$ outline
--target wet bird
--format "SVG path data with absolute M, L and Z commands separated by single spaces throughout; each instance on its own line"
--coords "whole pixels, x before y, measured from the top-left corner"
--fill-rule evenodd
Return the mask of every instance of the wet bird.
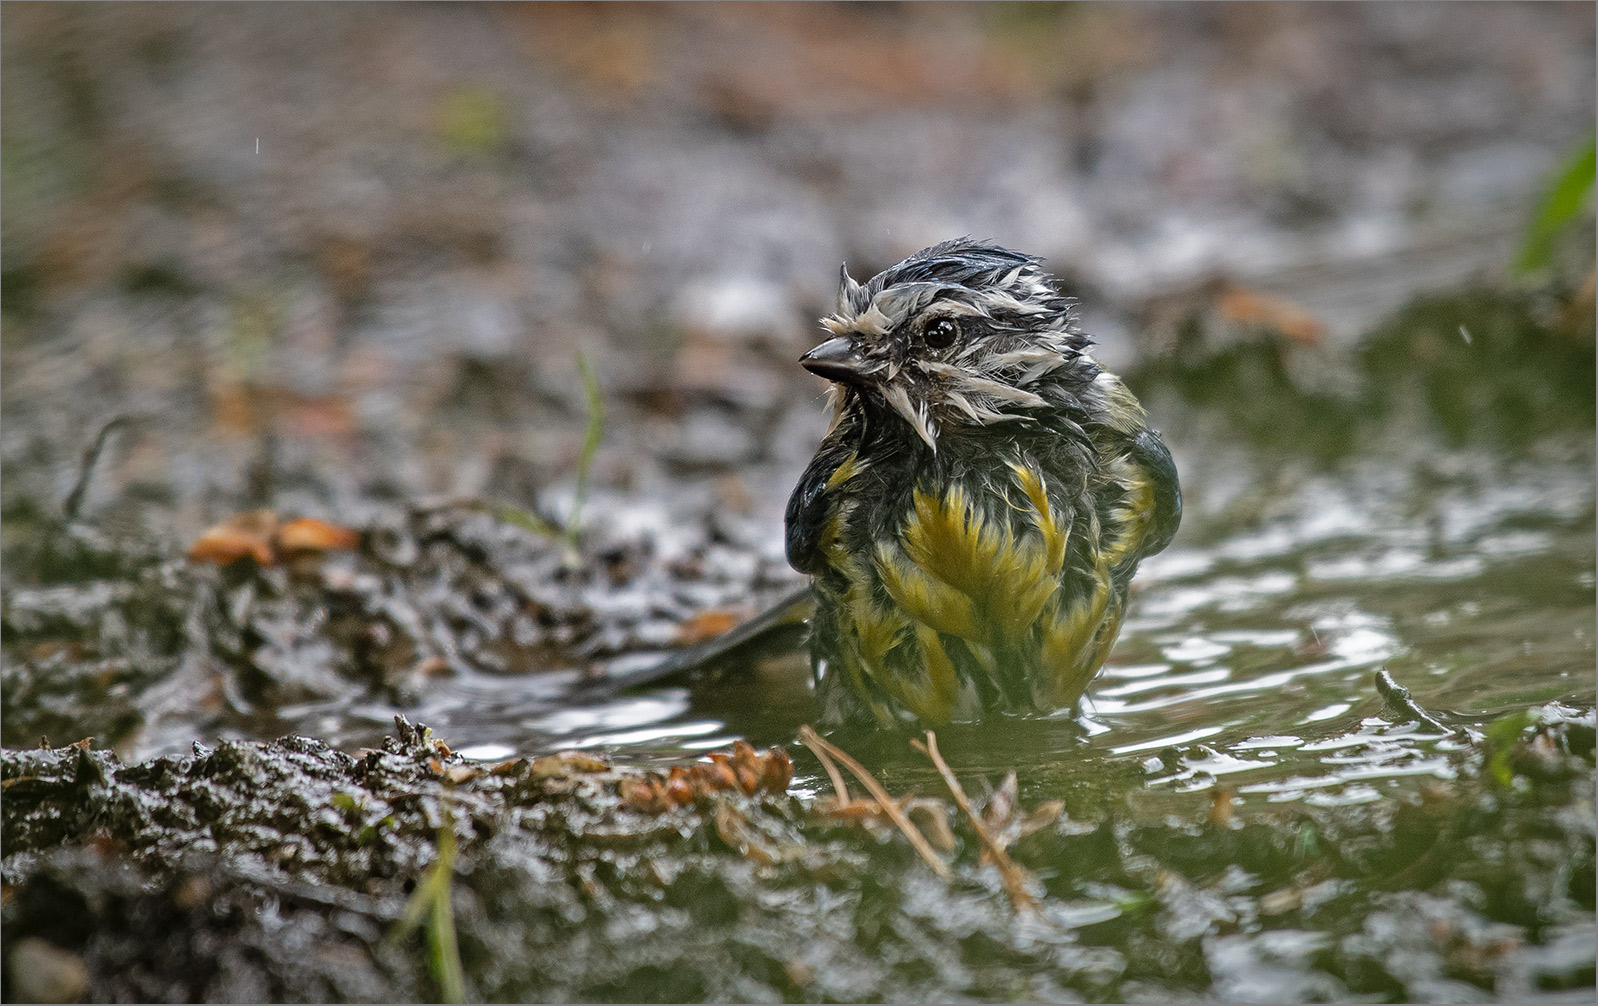
M 1168 545 L 1180 521 L 1181 497 L 1172 457 L 1131 391 L 1092 358 L 1074 306 L 1032 256 L 960 238 L 925 249 L 861 284 L 842 271 L 835 312 L 821 321 L 829 337 L 799 359 L 804 368 L 831 381 L 832 425 L 792 493 L 786 512 L 786 553 L 791 566 L 811 577 L 810 588 L 701 651 L 676 657 L 676 667 L 726 653 L 807 614 L 816 691 L 826 722 L 941 724 L 999 713 L 1038 713 L 1073 707 L 1099 669 L 1118 633 L 1138 562 Z

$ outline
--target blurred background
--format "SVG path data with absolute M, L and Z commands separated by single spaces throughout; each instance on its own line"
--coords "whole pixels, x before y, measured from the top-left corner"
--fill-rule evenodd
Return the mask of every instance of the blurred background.
M 861 279 L 930 243 L 965 234 L 1040 255 L 1075 297 L 1100 356 L 1143 396 L 1181 468 L 1189 515 L 1175 549 L 1146 566 L 1118 656 L 1138 701 L 1098 695 L 1110 743 L 1135 745 L 1189 733 L 1354 716 L 1372 664 L 1401 653 L 1439 676 L 1432 698 L 1481 711 L 1568 695 L 1572 660 L 1591 670 L 1592 230 L 1589 203 L 1595 82 L 1592 4 L 1184 4 L 172 5 L 71 3 L 2 6 L 0 482 L 7 736 L 94 734 L 147 752 L 226 732 L 273 736 L 290 728 L 353 743 L 403 710 L 512 747 L 739 734 L 782 740 L 809 714 L 800 670 L 762 722 L 742 721 L 737 693 L 700 720 L 680 693 L 624 712 L 573 713 L 514 679 L 517 671 L 579 668 L 715 633 L 800 581 L 781 558 L 783 502 L 825 428 L 821 382 L 795 365 L 831 306 L 841 262 Z M 183 562 L 186 549 L 219 520 L 263 509 L 355 529 L 366 545 L 309 576 Z M 1482 606 L 1526 615 L 1467 639 Z M 1320 686 L 1293 693 L 1268 673 L 1306 668 Z M 268 542 L 243 550 L 274 566 Z
M 1374 4 L 1346 5 L 300 5 L 7 4 L 4 41 L 3 468 L 7 507 L 64 499 L 98 425 L 119 414 L 137 419 L 109 442 L 84 504 L 179 541 L 238 508 L 269 505 L 358 519 L 367 502 L 436 494 L 485 494 L 558 510 L 580 454 L 586 411 L 575 357 L 591 360 L 610 409 L 593 477 L 598 489 L 720 484 L 723 503 L 770 526 L 822 427 L 818 382 L 794 365 L 830 306 L 840 262 L 862 278 L 925 245 L 964 233 L 1044 256 L 1077 297 L 1105 362 L 1122 369 L 1158 347 L 1173 318 L 1194 310 L 1275 322 L 1302 340 L 1351 340 L 1418 290 L 1475 282 L 1511 261 L 1541 185 L 1594 123 L 1593 9 L 1587 4 Z

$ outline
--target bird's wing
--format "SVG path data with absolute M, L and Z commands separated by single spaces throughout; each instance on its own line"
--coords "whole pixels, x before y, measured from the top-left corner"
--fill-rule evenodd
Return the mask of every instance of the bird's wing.
M 824 445 L 798 482 L 790 498 L 785 514 L 786 554 L 790 565 L 802 573 L 817 574 L 825 563 L 822 546 L 828 524 L 837 513 L 835 491 L 865 468 L 855 451 L 839 445 Z
M 1140 560 L 1163 550 L 1174 536 L 1180 524 L 1182 501 L 1176 469 L 1168 450 L 1157 433 L 1143 430 L 1130 437 L 1111 460 L 1109 467 L 1118 498 L 1110 510 L 1112 531 L 1105 544 L 1109 564 L 1127 576 Z

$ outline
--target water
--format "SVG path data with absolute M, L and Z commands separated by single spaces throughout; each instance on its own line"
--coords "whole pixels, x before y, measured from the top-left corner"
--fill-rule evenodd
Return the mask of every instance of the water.
M 1447 447 L 1425 437 L 1395 436 L 1329 465 L 1270 450 L 1252 453 L 1173 438 L 1189 499 L 1188 521 L 1173 547 L 1143 564 L 1120 640 L 1084 703 L 1082 714 L 947 727 L 939 732 L 944 754 L 963 773 L 993 779 L 1015 769 L 1027 798 L 1092 793 L 1102 772 L 1142 774 L 1134 802 L 1153 809 L 1223 786 L 1241 809 L 1293 801 L 1320 804 L 1368 802 L 1454 773 L 1458 758 L 1486 723 L 1506 712 L 1555 701 L 1590 708 L 1594 654 L 1594 475 L 1590 433 L 1546 437 L 1527 452 Z M 376 743 L 398 711 L 428 725 L 469 756 L 489 761 L 562 749 L 585 749 L 647 763 L 691 758 L 743 736 L 758 744 L 786 743 L 813 715 L 804 656 L 793 653 L 697 686 L 648 689 L 598 704 L 570 707 L 559 700 L 570 673 L 513 677 L 472 673 L 440 681 L 411 709 L 364 702 L 281 711 L 284 726 L 344 743 Z M 845 732 L 833 738 L 881 773 L 890 788 L 935 791 L 937 780 L 903 735 Z M 1452 732 L 1396 721 L 1373 684 L 1375 670 L 1385 668 Z M 813 792 L 826 785 L 815 762 L 801 755 L 798 789 Z M 1206 454 L 1229 463 L 1205 466 Z

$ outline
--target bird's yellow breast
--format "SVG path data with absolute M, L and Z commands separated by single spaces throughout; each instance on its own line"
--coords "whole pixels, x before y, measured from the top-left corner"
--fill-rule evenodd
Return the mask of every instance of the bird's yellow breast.
M 879 537 L 870 549 L 844 548 L 852 511 L 847 501 L 835 508 L 823 533 L 823 551 L 843 587 L 833 596 L 838 610 L 838 659 L 845 675 L 885 721 L 892 716 L 872 693 L 884 692 L 921 720 L 937 723 L 980 712 L 976 676 L 1024 682 L 1032 706 L 1055 709 L 1076 701 L 1102 662 L 1118 627 L 1120 606 L 1110 578 L 1111 555 L 1120 541 L 1101 541 L 1098 520 L 1090 510 L 1078 517 L 1051 500 L 1051 487 L 1038 468 L 1018 459 L 1002 469 L 1002 483 L 984 487 L 977 499 L 962 485 L 915 489 L 894 533 Z M 852 457 L 838 471 L 828 488 L 840 488 L 861 471 Z

